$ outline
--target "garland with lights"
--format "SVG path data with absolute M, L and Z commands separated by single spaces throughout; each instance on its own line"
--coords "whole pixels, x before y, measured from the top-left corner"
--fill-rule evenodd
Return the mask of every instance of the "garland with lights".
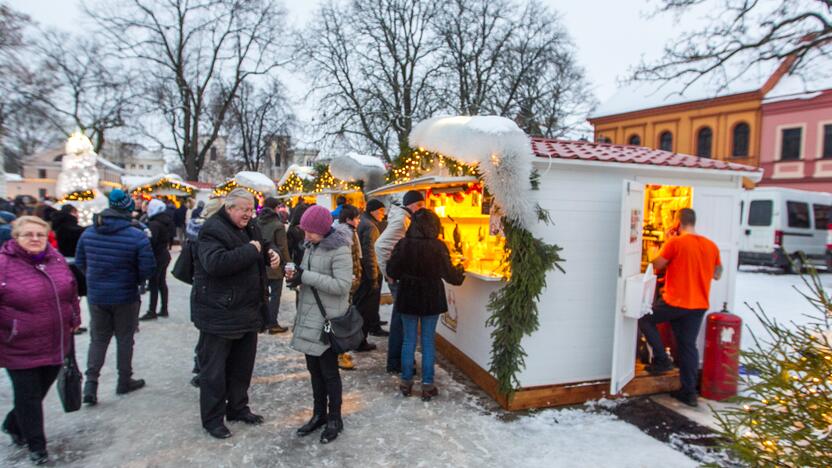
M 808 280 L 800 275 L 809 293 L 798 292 L 813 305 L 817 312 L 809 323 L 785 327 L 767 315 L 758 303 L 756 307 L 746 304 L 760 320 L 768 336 L 764 342 L 754 336 L 754 347 L 741 353 L 741 362 L 750 373 L 740 378 L 745 390 L 734 400 L 743 406 L 729 407 L 715 413 L 724 447 L 750 466 L 828 467 L 832 450 L 832 299 L 827 295 L 815 270 L 810 267 Z
M 167 178 L 161 178 L 161 179 L 152 184 L 148 184 L 143 186 L 138 187 L 131 192 L 134 196 L 147 194 L 151 194 L 155 191 L 164 188 L 171 188 L 183 192 L 188 196 L 193 196 L 193 189 L 190 185 L 185 185 L 175 180 Z
M 88 189 L 86 190 L 81 190 L 72 192 L 59 199 L 57 203 L 62 203 L 70 201 L 89 201 L 95 199 L 95 191 Z
M 310 190 L 309 183 L 300 178 L 296 173 L 292 172 L 287 178 L 285 182 L 281 185 L 277 187 L 278 193 L 282 195 L 289 193 L 302 193 L 306 192 Z
M 262 206 L 265 200 L 263 193 L 249 187 L 239 185 L 236 179 L 231 179 L 223 184 L 214 188 L 213 192 L 213 196 L 218 197 L 224 197 L 233 190 L 237 188 L 242 188 L 254 195 L 255 199 L 257 200 L 258 206 Z
M 313 192 L 320 193 L 326 190 L 343 191 L 347 192 L 352 191 L 361 191 L 361 186 L 356 184 L 352 184 L 334 177 L 330 171 L 329 165 L 320 164 L 315 166 L 316 177 L 313 182 Z
M 491 336 L 492 341 L 490 370 L 497 378 L 500 392 L 510 398 L 519 386 L 518 374 L 525 368 L 526 353 L 521 346 L 522 337 L 530 335 L 539 328 L 537 301 L 546 285 L 546 273 L 555 268 L 564 272 L 560 264 L 564 260 L 560 255 L 561 247 L 547 244 L 534 236 L 529 230 L 503 217 L 504 234 L 506 239 L 505 249 L 510 267 L 505 273 L 506 285 L 490 294 L 487 309 L 491 313 L 485 324 L 494 327 Z M 448 156 L 423 150 L 416 150 L 410 155 L 404 158 L 388 172 L 388 180 L 394 183 L 406 182 L 432 170 L 438 165 L 446 168 L 452 176 L 480 176 L 477 164 L 466 164 Z M 551 220 L 547 211 L 537 205 L 536 210 L 539 220 L 548 224 Z M 533 190 L 538 190 L 540 176 L 535 170 L 529 175 Z M 524 272 L 512 276 L 510 272 Z

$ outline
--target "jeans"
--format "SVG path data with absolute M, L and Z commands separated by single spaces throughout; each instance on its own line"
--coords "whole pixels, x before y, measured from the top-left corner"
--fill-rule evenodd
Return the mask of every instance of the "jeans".
M 44 426 L 42 401 L 59 373 L 60 366 L 45 366 L 28 369 L 7 369 L 12 384 L 14 397 L 14 407 L 7 415 L 3 423 L 3 427 L 8 433 L 21 435 L 27 442 L 30 451 L 40 451 L 46 449 L 46 442 Z
M 327 415 L 334 418 L 341 417 L 342 391 L 342 385 L 338 365 L 337 355 L 329 348 L 320 356 L 305 355 L 307 368 L 310 372 L 314 403 L 314 415 Z
M 279 310 L 283 286 L 283 278 L 271 279 L 268 280 L 269 296 L 268 304 L 269 318 L 274 321 L 265 325 L 269 327 L 278 325 L 278 320 Z
M 149 302 L 149 312 L 155 315 L 157 308 L 157 302 L 160 295 L 161 301 L 160 313 L 164 315 L 168 313 L 168 299 L 169 293 L 166 281 L 167 269 L 171 259 L 168 254 L 165 258 L 157 259 L 157 265 L 155 270 L 149 281 L 149 291 L 150 295 Z
M 203 427 L 209 429 L 222 425 L 224 417 L 236 417 L 250 412 L 248 395 L 257 349 L 257 332 L 247 332 L 238 340 L 208 333 L 200 332 L 201 346 L 199 350 L 200 413 Z
M 401 354 L 402 371 L 401 376 L 402 380 L 412 381 L 414 373 L 414 364 L 418 329 L 421 321 L 422 368 L 422 384 L 430 385 L 434 383 L 435 343 L 435 332 L 439 315 L 431 315 L 421 316 L 406 314 L 401 314 L 401 319 L 403 326 L 403 344 Z
M 132 360 L 134 344 L 134 336 L 138 321 L 140 302 L 127 304 L 109 305 L 89 305 L 90 313 L 90 342 L 88 354 L 86 377 L 88 382 L 98 382 L 99 375 L 105 361 L 107 351 L 111 338 L 115 335 L 117 343 L 117 366 L 119 377 L 119 382 L 128 382 L 132 375 Z
M 401 315 L 395 306 L 395 302 L 398 291 L 398 283 L 389 282 L 389 286 L 394 302 L 392 313 L 389 326 L 389 331 L 387 357 L 387 370 L 399 372 L 402 368 L 402 363 L 401 359 L 402 355 L 403 333 Z
M 683 394 L 696 395 L 698 367 L 698 353 L 696 342 L 704 315 L 706 310 L 699 310 L 685 309 L 668 305 L 660 298 L 654 306 L 653 313 L 639 319 L 639 327 L 653 351 L 654 356 L 653 363 L 669 363 L 670 361 L 659 333 L 656 324 L 664 322 L 670 322 L 677 343 L 678 351 L 677 361 L 680 371 L 680 377 Z

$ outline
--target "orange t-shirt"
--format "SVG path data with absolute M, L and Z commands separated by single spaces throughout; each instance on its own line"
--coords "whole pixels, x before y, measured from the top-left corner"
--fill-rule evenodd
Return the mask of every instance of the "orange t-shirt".
M 667 260 L 665 285 L 662 297 L 667 304 L 679 308 L 699 310 L 709 308 L 709 295 L 711 283 L 716 267 L 721 265 L 719 250 L 712 241 L 703 236 L 692 234 L 685 234 L 667 241 L 660 252 L 660 256 Z

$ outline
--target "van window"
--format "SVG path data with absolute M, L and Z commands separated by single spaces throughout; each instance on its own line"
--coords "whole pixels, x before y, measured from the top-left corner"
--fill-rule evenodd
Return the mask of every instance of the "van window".
M 770 200 L 752 200 L 749 205 L 748 226 L 770 226 L 772 220 L 773 202 Z
M 794 228 L 810 228 L 809 211 L 808 203 L 786 201 L 788 217 L 788 226 Z
M 830 213 L 832 210 L 832 206 L 828 205 L 823 205 L 813 204 L 813 208 L 815 223 L 815 230 L 827 230 L 828 225 L 830 222 Z

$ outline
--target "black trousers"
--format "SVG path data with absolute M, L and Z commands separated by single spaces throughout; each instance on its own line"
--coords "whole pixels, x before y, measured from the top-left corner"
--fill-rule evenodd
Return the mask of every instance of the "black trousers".
M 199 351 L 200 412 L 203 427 L 210 429 L 222 425 L 224 417 L 234 417 L 249 412 L 248 391 L 252 376 L 257 346 L 257 332 L 244 333 L 240 339 L 232 339 L 200 331 L 201 345 Z
M 314 414 L 327 415 L 331 417 L 341 417 L 342 391 L 342 385 L 338 365 L 337 356 L 330 347 L 320 356 L 305 355 L 307 367 L 310 373 L 313 392 L 314 404 Z
M 86 377 L 88 382 L 97 382 L 104 364 L 108 347 L 112 337 L 116 336 L 117 346 L 117 366 L 120 382 L 128 381 L 132 376 L 132 360 L 134 345 L 134 335 L 137 327 L 140 302 L 128 304 L 108 305 L 98 305 L 90 304 L 90 342 L 88 354 Z
M 706 311 L 702 310 L 685 309 L 668 305 L 660 297 L 653 308 L 653 313 L 639 319 L 639 327 L 653 351 L 655 363 L 666 363 L 670 362 L 656 325 L 665 322 L 670 322 L 677 344 L 677 364 L 680 370 L 680 377 L 683 394 L 697 394 L 698 354 L 696 342 L 704 315 Z
M 380 317 L 379 313 L 381 290 L 381 284 L 380 279 L 375 282 L 369 279 L 363 279 L 353 297 L 353 303 L 361 315 L 363 320 L 363 331 L 366 338 L 370 330 L 374 330 L 380 328 Z
M 29 450 L 38 451 L 46 449 L 46 443 L 42 402 L 59 373 L 60 366 L 46 366 L 28 369 L 7 370 L 12 383 L 14 396 L 14 407 L 7 415 L 3 424 L 3 428 L 10 433 L 20 435 L 28 442 Z
M 150 294 L 149 305 L 149 312 L 156 314 L 158 299 L 161 294 L 161 302 L 160 313 L 164 314 L 168 312 L 168 303 L 169 291 L 166 281 L 167 269 L 171 260 L 170 256 L 168 255 L 163 258 L 156 258 L 157 265 L 156 269 L 149 280 L 149 290 Z

